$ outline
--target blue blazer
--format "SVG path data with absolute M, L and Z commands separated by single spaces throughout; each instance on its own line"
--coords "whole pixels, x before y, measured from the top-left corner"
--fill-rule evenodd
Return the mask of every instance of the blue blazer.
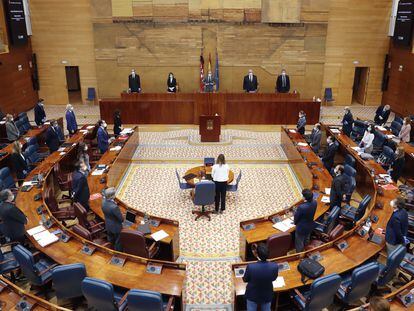
M 248 264 L 245 273 L 243 277 L 244 282 L 248 282 L 246 290 L 245 297 L 249 300 L 259 304 L 271 302 L 273 297 L 273 286 L 272 282 L 277 279 L 278 275 L 278 266 L 276 262 L 259 261 L 259 262 Z
M 305 131 L 306 121 L 306 117 L 303 116 L 298 119 L 297 126 L 297 131 L 302 135 L 304 135 Z
M 8 237 L 13 241 L 18 241 L 22 240 L 25 234 L 25 225 L 27 221 L 26 217 L 22 211 L 13 204 L 8 202 L 2 202 L 0 208 L 0 218 L 3 222 L 2 229 L 4 235 Z
M 101 127 L 100 126 L 97 132 L 97 137 L 98 147 L 101 153 L 105 153 L 108 149 L 109 145 L 108 141 L 109 137 L 107 131 L 105 130 Z
M 109 232 L 114 233 L 116 234 L 121 232 L 123 225 L 122 227 L 123 221 L 123 216 L 118 205 L 112 200 L 108 200 L 104 199 L 102 202 L 102 210 L 104 214 L 105 218 L 105 222 L 106 230 Z
M 59 126 L 55 130 L 52 126 L 48 128 L 46 135 L 46 143 L 50 150 L 50 153 L 57 151 L 64 140 L 64 136 L 62 131 Z
M 46 114 L 43 106 L 36 104 L 34 108 L 35 123 L 38 125 L 40 125 L 44 124 L 44 120 L 46 119 Z
M 387 224 L 386 229 L 386 234 L 385 238 L 387 243 L 394 245 L 404 244 L 404 239 L 403 237 L 407 235 L 408 229 L 408 214 L 406 210 L 402 209 L 400 210 L 394 211 L 390 219 Z
M 74 171 L 72 174 L 72 193 L 74 202 L 78 202 L 82 204 L 86 209 L 89 209 L 89 204 L 90 192 L 87 180 L 87 177 L 82 172 L 78 171 Z
M 317 206 L 317 202 L 313 199 L 312 202 L 306 202 L 299 205 L 294 215 L 294 223 L 296 226 L 296 232 L 297 232 L 302 235 L 306 235 L 311 233 L 314 228 L 315 223 L 314 222 L 314 217 L 316 210 Z
M 73 111 L 69 111 L 69 109 L 66 113 L 67 129 L 71 134 L 77 131 L 78 126 L 77 124 L 76 117 Z

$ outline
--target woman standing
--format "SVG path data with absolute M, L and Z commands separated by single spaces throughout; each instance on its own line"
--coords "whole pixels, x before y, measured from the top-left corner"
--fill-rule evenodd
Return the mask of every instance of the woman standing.
M 359 145 L 359 146 L 363 151 L 365 153 L 371 154 L 373 150 L 373 142 L 375 137 L 374 132 L 373 125 L 369 125 L 365 132 L 363 137 Z
M 29 171 L 29 169 L 25 156 L 23 155 L 21 143 L 19 141 L 15 141 L 12 146 L 12 150 L 11 159 L 13 166 L 15 170 L 16 176 L 18 180 L 20 185 L 22 184 Z
M 407 143 L 410 142 L 411 128 L 411 120 L 409 117 L 405 117 L 403 121 L 403 124 L 399 133 L 398 138 L 402 141 Z
M 87 172 L 89 173 L 91 169 L 90 164 L 88 150 L 88 146 L 86 143 L 82 142 L 80 142 L 78 146 L 78 152 L 77 157 L 78 161 L 81 161 L 85 163 L 87 168 Z
M 229 179 L 229 167 L 226 163 L 224 155 L 220 154 L 217 159 L 215 164 L 212 168 L 212 177 L 215 184 L 216 193 L 215 198 L 215 209 L 216 213 L 219 213 L 219 207 L 221 204 L 220 212 L 222 213 L 225 209 L 226 192 L 228 179 Z
M 115 137 L 119 136 L 122 130 L 122 122 L 121 117 L 120 110 L 115 110 L 114 115 L 114 133 Z
M 403 168 L 404 170 L 405 160 L 405 152 L 403 147 L 399 146 L 396 150 L 395 153 L 395 157 L 388 172 L 395 183 L 397 183 L 398 180 L 402 174 Z

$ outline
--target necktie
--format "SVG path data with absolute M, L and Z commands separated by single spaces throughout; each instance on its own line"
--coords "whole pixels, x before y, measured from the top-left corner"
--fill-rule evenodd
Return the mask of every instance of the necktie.
M 250 82 L 252 82 L 252 76 L 250 76 Z
M 286 81 L 285 76 L 282 76 L 282 86 L 285 87 L 286 85 Z

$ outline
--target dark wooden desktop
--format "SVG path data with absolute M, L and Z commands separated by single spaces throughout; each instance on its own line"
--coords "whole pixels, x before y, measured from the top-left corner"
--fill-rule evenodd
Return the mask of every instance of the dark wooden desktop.
M 113 115 L 116 108 L 121 111 L 122 119 L 125 124 L 199 124 L 199 115 L 211 115 L 220 114 L 222 125 L 229 124 L 296 124 L 299 111 L 303 110 L 307 115 L 307 124 L 313 124 L 319 121 L 320 111 L 320 102 L 314 102 L 310 99 L 300 99 L 298 94 L 264 94 L 258 93 L 254 94 L 238 93 L 200 93 L 186 94 L 182 93 L 168 94 L 155 94 L 151 93 L 135 94 L 122 93 L 120 99 L 100 99 L 100 116 L 109 123 L 113 123 Z

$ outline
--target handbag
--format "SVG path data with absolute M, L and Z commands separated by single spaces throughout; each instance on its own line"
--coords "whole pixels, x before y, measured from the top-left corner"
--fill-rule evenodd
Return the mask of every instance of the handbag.
M 297 268 L 298 270 L 301 274 L 301 280 L 305 285 L 306 281 L 306 278 L 311 279 L 315 279 L 322 275 L 325 271 L 325 268 L 317 261 L 313 259 L 307 258 L 301 260 Z

